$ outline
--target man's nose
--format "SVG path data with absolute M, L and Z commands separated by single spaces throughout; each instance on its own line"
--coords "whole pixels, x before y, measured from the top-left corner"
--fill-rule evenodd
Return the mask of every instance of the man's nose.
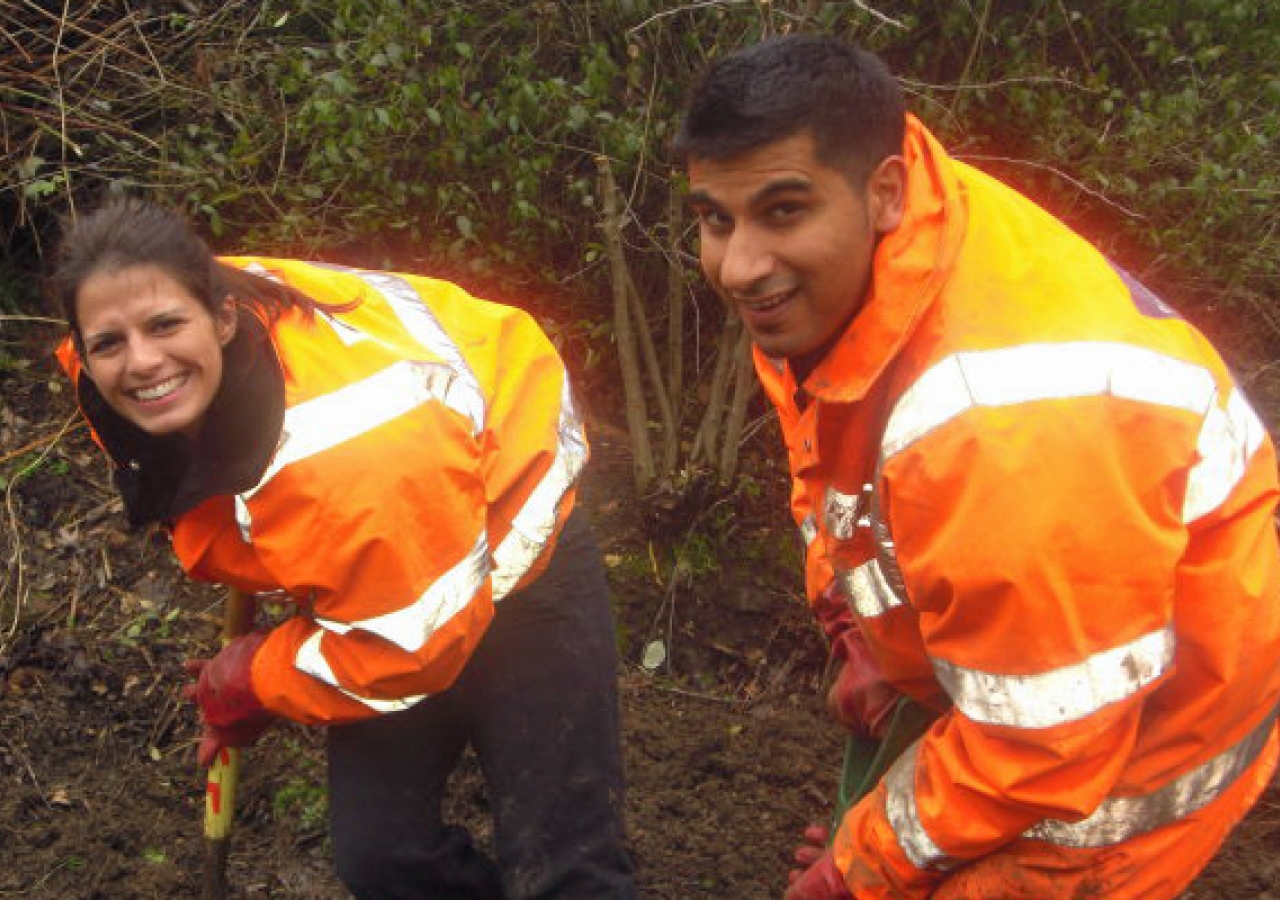
M 732 294 L 748 296 L 766 282 L 776 269 L 776 258 L 768 241 L 757 230 L 739 228 L 726 240 L 719 273 L 719 280 L 723 288 Z

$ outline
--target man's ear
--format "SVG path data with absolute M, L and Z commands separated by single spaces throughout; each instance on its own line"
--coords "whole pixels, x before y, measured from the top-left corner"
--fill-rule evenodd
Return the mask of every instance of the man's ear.
M 867 183 L 867 199 L 869 216 L 873 227 L 878 235 L 894 231 L 900 224 L 904 216 L 907 174 L 906 166 L 902 156 L 888 156 L 878 164 L 869 177 Z
M 225 347 L 235 335 L 238 317 L 236 304 L 229 295 L 221 301 L 215 313 L 215 326 L 218 339 L 221 346 Z

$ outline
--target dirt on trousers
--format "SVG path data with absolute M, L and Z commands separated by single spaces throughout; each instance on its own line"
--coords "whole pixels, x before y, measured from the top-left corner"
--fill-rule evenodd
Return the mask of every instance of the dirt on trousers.
M 19 371 L 0 380 L 0 454 L 37 443 L 5 466 L 5 522 L 0 545 L 8 562 L 0 608 L 0 896 L 47 900 L 149 900 L 198 896 L 202 873 L 202 777 L 194 762 L 195 715 L 181 697 L 182 661 L 215 648 L 222 594 L 181 577 L 163 537 L 127 531 L 102 457 L 71 417 L 68 397 L 49 394 L 49 378 Z M 803 826 L 828 814 L 844 742 L 821 706 L 826 651 L 798 596 L 798 572 L 781 549 L 775 562 L 736 558 L 690 582 L 671 585 L 655 555 L 652 526 L 627 502 L 629 469 L 620 449 L 599 440 L 582 501 L 594 519 L 610 573 L 622 660 L 619 677 L 628 783 L 627 817 L 641 896 L 647 900 L 780 898 L 791 851 Z M 333 874 L 324 821 L 322 744 L 318 731 L 286 724 L 248 751 L 229 865 L 230 899 L 335 900 L 348 897 Z M 1280 793 L 1273 787 L 1185 897 L 1280 899 Z M 733 547 L 787 531 L 783 476 L 754 511 L 741 512 L 725 538 Z M 449 814 L 485 835 L 488 804 L 475 762 L 467 759 L 452 784 Z M 641 664 L 653 641 L 660 641 L 667 659 L 649 670 Z

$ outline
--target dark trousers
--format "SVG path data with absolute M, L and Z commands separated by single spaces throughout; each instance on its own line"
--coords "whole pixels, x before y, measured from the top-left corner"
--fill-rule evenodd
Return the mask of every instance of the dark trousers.
M 616 688 L 616 654 L 611 613 L 598 551 L 583 514 L 574 513 L 565 527 L 546 571 L 531 586 L 500 601 L 492 624 L 454 686 L 407 711 L 329 729 L 328 748 L 331 827 L 339 876 L 359 900 L 547 900 L 634 899 L 631 865 L 623 845 L 623 789 Z M 441 802 L 446 783 L 468 743 L 474 748 L 484 776 L 494 816 L 494 860 L 481 853 L 464 829 L 442 821 Z

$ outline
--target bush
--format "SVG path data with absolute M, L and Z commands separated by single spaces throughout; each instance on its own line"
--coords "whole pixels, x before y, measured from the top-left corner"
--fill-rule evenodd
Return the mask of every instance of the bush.
M 1277 290 L 1276 197 L 1280 187 L 1280 6 L 1229 0 L 1106 0 L 946 3 L 894 0 L 871 4 L 788 0 L 674 6 L 654 0 L 605 0 L 592 4 L 498 0 L 336 0 L 184 2 L 179 12 L 145 13 L 119 1 L 78 6 L 34 0 L 0 12 L 0 39 L 27 52 L 0 59 L 0 106 L 8 139 L 0 203 L 18 229 L 48 226 L 34 211 L 58 211 L 89 202 L 105 189 L 147 189 L 182 205 L 205 221 L 222 249 L 330 255 L 518 281 L 577 309 L 559 319 L 603 321 L 609 294 L 599 243 L 593 157 L 608 156 L 628 204 L 625 231 L 642 295 L 659 300 L 663 292 L 668 165 L 665 149 L 687 87 L 707 59 L 769 33 L 801 29 L 844 35 L 881 52 L 903 77 L 915 109 L 962 155 L 1008 179 L 1107 243 L 1122 234 L 1145 249 L 1147 273 L 1194 276 L 1269 321 Z

